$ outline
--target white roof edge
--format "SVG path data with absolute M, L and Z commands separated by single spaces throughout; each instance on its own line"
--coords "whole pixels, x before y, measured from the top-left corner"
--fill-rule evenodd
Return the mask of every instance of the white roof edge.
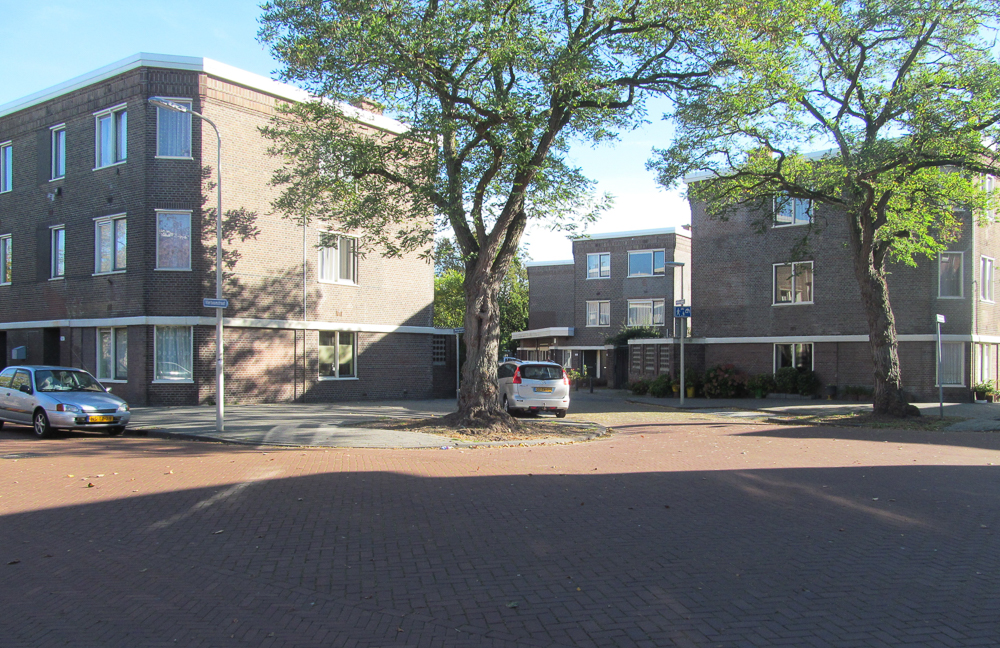
M 308 92 L 297 87 L 207 58 L 141 52 L 0 106 L 0 118 L 68 93 L 100 82 L 141 67 L 152 67 L 201 72 L 285 99 L 296 102 L 307 101 L 313 98 Z M 338 105 L 347 117 L 390 132 L 401 133 L 406 131 L 407 127 L 399 121 L 342 103 Z
M 541 261 L 533 261 L 525 262 L 525 267 L 561 266 L 574 265 L 575 261 L 571 259 L 569 260 Z
M 516 340 L 521 339 L 529 339 L 545 337 L 572 337 L 574 334 L 574 327 L 549 327 L 547 328 L 528 330 L 513 332 L 511 337 Z
M 602 233 L 596 233 L 578 237 L 574 237 L 572 241 L 603 239 L 669 234 L 673 234 L 690 238 L 690 233 L 682 228 L 669 227 L 665 228 Z

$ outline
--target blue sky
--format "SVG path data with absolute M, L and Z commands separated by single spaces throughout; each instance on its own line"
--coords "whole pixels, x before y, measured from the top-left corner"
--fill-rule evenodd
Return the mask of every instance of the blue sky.
M 65 0 L 61 2 L 21 0 L 0 0 L 0 15 L 4 16 L 4 51 L 9 54 L 0 70 L 0 105 L 96 69 L 139 52 L 205 57 L 270 77 L 280 67 L 257 40 L 259 4 L 243 0 Z M 654 116 L 654 123 L 639 131 L 627 134 L 615 147 L 573 149 L 572 158 L 589 176 L 599 182 L 598 190 L 616 196 L 615 208 L 588 229 L 593 233 L 680 226 L 691 221 L 688 207 L 677 191 L 668 193 L 657 187 L 652 174 L 644 169 L 652 147 L 666 145 L 670 130 Z M 533 228 L 524 235 L 531 258 L 540 261 L 571 258 L 571 247 L 564 235 Z

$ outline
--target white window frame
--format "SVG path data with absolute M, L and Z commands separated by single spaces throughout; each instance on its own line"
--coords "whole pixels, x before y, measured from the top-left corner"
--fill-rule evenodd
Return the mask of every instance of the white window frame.
M 628 309 L 626 317 L 627 326 L 646 326 L 648 325 L 634 323 L 630 320 L 631 316 L 632 306 L 642 304 L 648 304 L 651 315 L 651 323 L 647 326 L 664 326 L 666 317 L 665 310 L 665 299 L 629 299 L 628 302 Z M 656 320 L 656 305 L 658 301 L 661 307 L 662 319 L 659 323 Z
M 358 286 L 358 238 L 337 232 L 326 232 L 329 241 L 334 237 L 338 239 L 336 247 L 319 247 L 317 261 L 317 281 L 320 283 Z M 346 280 L 340 277 L 342 244 L 341 239 L 351 239 L 353 243 L 352 273 L 354 280 Z M 333 259 L 329 264 L 335 271 L 335 277 L 331 279 L 322 277 L 321 271 L 325 264 L 322 259 L 325 254 Z M 321 234 L 321 243 L 323 234 Z
M 94 219 L 94 260 L 95 262 L 93 276 L 101 275 L 118 274 L 126 272 L 127 266 L 127 217 L 125 213 L 99 217 Z M 111 228 L 112 240 L 112 248 L 111 252 L 112 264 L 112 270 L 108 271 L 100 271 L 101 253 L 100 229 L 103 224 L 109 224 Z M 126 259 L 125 266 L 121 268 L 117 267 L 117 238 L 116 234 L 117 226 L 117 221 L 125 221 L 126 233 Z
M 778 372 L 778 361 L 777 346 L 792 346 L 791 350 L 793 367 L 798 368 L 796 365 L 796 360 L 801 354 L 801 348 L 807 346 L 811 347 L 810 358 L 810 365 L 809 370 L 814 372 L 815 362 L 815 344 L 811 343 L 774 343 L 772 353 L 772 373 Z
M 995 261 L 992 257 L 981 256 L 980 271 L 980 300 L 984 302 L 994 303 L 994 281 Z
M 168 159 L 189 160 L 193 160 L 193 116 L 188 113 L 182 113 L 163 108 L 156 106 L 156 153 L 155 157 L 159 159 Z M 191 151 L 191 155 L 185 156 L 176 156 L 161 154 L 160 149 L 160 120 L 161 110 L 163 115 L 168 113 L 186 118 L 188 123 L 188 147 Z M 192 111 L 194 102 L 192 98 L 170 97 L 158 97 L 162 99 L 185 106 Z
M 96 376 L 101 383 L 128 383 L 127 370 L 127 345 L 128 327 L 102 327 L 97 329 L 96 350 Z M 108 332 L 110 336 L 111 348 L 111 366 L 112 376 L 104 376 L 102 371 L 101 356 L 101 336 L 103 332 Z M 118 377 L 117 368 L 118 347 L 117 332 L 125 330 L 126 341 L 125 345 L 126 359 L 126 372 L 124 378 Z
M 66 124 L 64 123 L 50 127 L 50 181 L 62 179 L 65 177 L 66 169 Z M 62 173 L 58 173 L 60 163 Z M 60 132 L 62 136 L 60 144 Z
M 994 379 L 994 360 L 995 352 L 994 345 L 990 343 L 978 343 L 974 345 L 974 374 L 973 378 L 974 384 L 980 384 Z
M 10 258 L 12 254 L 12 234 L 0 235 L 0 285 L 10 285 L 12 272 L 12 262 Z M 11 266 L 11 271 L 8 273 L 8 266 Z
M 358 353 L 358 332 L 354 331 L 340 331 L 325 330 L 317 332 L 320 334 L 327 333 L 334 333 L 334 349 L 339 350 L 336 355 L 337 361 L 337 365 L 333 376 L 325 376 L 318 373 L 318 380 L 323 381 L 332 381 L 359 380 Z M 353 373 L 350 375 L 342 376 L 340 366 L 339 355 L 340 339 L 342 334 L 350 334 L 352 338 Z M 320 346 L 319 344 L 319 337 L 317 337 L 317 351 Z
M 154 352 L 153 356 L 154 372 L 154 378 L 152 382 L 155 384 L 194 384 L 194 378 L 195 350 L 193 338 L 193 326 L 160 326 L 158 325 L 154 327 Z M 191 362 L 192 366 L 190 368 L 191 378 L 172 379 L 168 378 L 158 378 L 159 371 L 158 362 L 158 340 L 157 331 L 162 328 L 185 328 L 188 330 L 191 353 Z
M 155 237 L 156 257 L 156 271 L 173 272 L 190 272 L 192 256 L 193 252 L 194 234 L 192 227 L 192 210 L 184 210 L 156 209 Z M 159 222 L 161 215 L 186 215 L 188 220 L 188 231 L 189 241 L 186 267 L 161 267 L 160 258 L 160 240 L 159 235 L 160 231 Z
M 801 261 L 799 262 L 792 262 L 772 264 L 772 306 L 793 306 L 814 304 L 815 296 L 815 284 L 814 261 Z M 798 274 L 795 267 L 799 265 L 810 265 L 812 280 L 812 285 L 810 289 L 810 301 L 794 301 L 794 297 L 796 293 L 796 278 Z M 792 301 L 784 302 L 777 301 L 777 296 L 776 292 L 777 284 L 777 279 L 776 275 L 778 267 L 785 267 L 790 265 L 792 269 L 791 277 L 792 281 L 791 293 L 792 295 Z
M 586 302 L 586 327 L 610 327 L 610 300 L 594 300 Z M 607 314 L 606 323 L 601 324 L 602 316 L 602 307 L 606 305 Z M 590 316 L 592 308 L 596 309 L 595 311 L 597 324 L 590 324 L 591 318 Z
M 65 229 L 65 224 L 50 226 L 50 280 L 61 280 L 65 279 L 66 246 Z M 56 245 L 61 245 L 61 255 L 62 267 L 58 268 L 57 263 L 59 260 L 59 251 Z
M 945 251 L 938 254 L 938 299 L 964 299 L 964 252 L 958 251 Z M 960 259 L 959 266 L 959 295 L 942 295 L 941 290 L 941 262 L 945 255 L 959 255 Z
M 127 160 L 127 104 L 123 103 L 94 113 L 95 123 L 95 161 L 94 170 L 124 164 Z M 111 129 L 111 162 L 102 165 L 102 153 L 101 120 L 106 117 L 110 117 Z M 123 132 L 120 131 L 120 116 L 124 116 L 124 127 Z M 122 157 L 117 155 L 121 149 Z M 124 146 L 120 145 L 123 138 Z
M 611 273 L 610 252 L 600 252 L 596 253 L 587 253 L 587 279 L 610 279 Z M 596 276 L 591 276 L 590 271 L 590 261 L 591 257 L 597 257 L 597 272 Z M 607 257 L 607 274 L 603 274 L 603 267 L 601 261 L 602 257 Z
M 664 248 L 652 248 L 654 249 L 634 250 L 627 251 L 627 278 L 658 277 L 665 276 L 666 257 Z M 634 255 L 641 255 L 643 254 L 650 254 L 650 260 L 651 274 L 633 274 L 631 260 Z M 663 272 L 657 273 L 655 265 L 655 253 L 662 252 L 664 259 L 664 267 Z
M 13 177 L 13 150 L 12 141 L 0 142 L 0 194 L 12 191 Z
M 940 376 L 938 372 L 940 366 L 943 366 L 943 359 L 939 363 L 935 356 L 935 386 L 948 387 L 965 387 L 965 382 L 966 372 L 964 364 L 966 359 L 965 354 L 965 342 L 942 342 L 941 347 L 953 347 L 960 346 L 961 350 L 958 356 L 960 360 L 960 364 L 957 374 L 960 378 L 960 382 L 954 383 L 948 383 L 940 384 Z M 937 356 L 937 349 L 935 344 L 935 353 Z
M 812 200 L 785 196 L 784 198 L 774 197 L 772 203 L 773 227 L 785 227 L 807 225 L 812 223 L 814 204 Z M 785 217 L 782 208 L 787 205 L 791 205 L 791 215 L 786 217 L 792 220 L 783 220 Z M 800 217 L 800 213 L 805 210 L 805 218 Z

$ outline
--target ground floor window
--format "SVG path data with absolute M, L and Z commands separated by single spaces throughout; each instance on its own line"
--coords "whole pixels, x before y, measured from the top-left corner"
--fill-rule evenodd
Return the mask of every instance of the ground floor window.
M 774 344 L 774 371 L 787 367 L 794 367 L 802 371 L 813 371 L 813 343 L 804 343 L 802 344 Z
M 964 354 L 965 346 L 963 342 L 951 343 L 941 343 L 940 385 L 949 385 L 960 386 L 964 385 Z
M 356 377 L 356 334 L 352 332 L 332 331 L 319 331 L 319 377 L 327 379 Z
M 977 344 L 975 348 L 975 373 L 974 380 L 976 384 L 988 382 L 994 379 L 994 374 L 993 367 L 995 355 L 994 345 L 990 344 Z
M 154 379 L 162 381 L 193 381 L 193 328 L 188 326 L 156 326 L 155 331 L 155 358 Z
M 432 341 L 432 360 L 434 365 L 442 365 L 446 364 L 447 356 L 447 340 L 446 336 L 440 335 L 434 335 Z
M 127 380 L 127 328 L 114 328 L 98 329 L 98 380 Z

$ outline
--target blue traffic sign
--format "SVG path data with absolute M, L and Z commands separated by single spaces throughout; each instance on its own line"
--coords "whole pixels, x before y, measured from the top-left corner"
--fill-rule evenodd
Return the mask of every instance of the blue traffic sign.
M 690 318 L 692 315 L 692 310 L 691 306 L 674 306 L 674 318 Z
M 227 299 L 203 298 L 203 307 L 208 308 L 220 308 L 225 309 L 229 307 L 229 300 Z

